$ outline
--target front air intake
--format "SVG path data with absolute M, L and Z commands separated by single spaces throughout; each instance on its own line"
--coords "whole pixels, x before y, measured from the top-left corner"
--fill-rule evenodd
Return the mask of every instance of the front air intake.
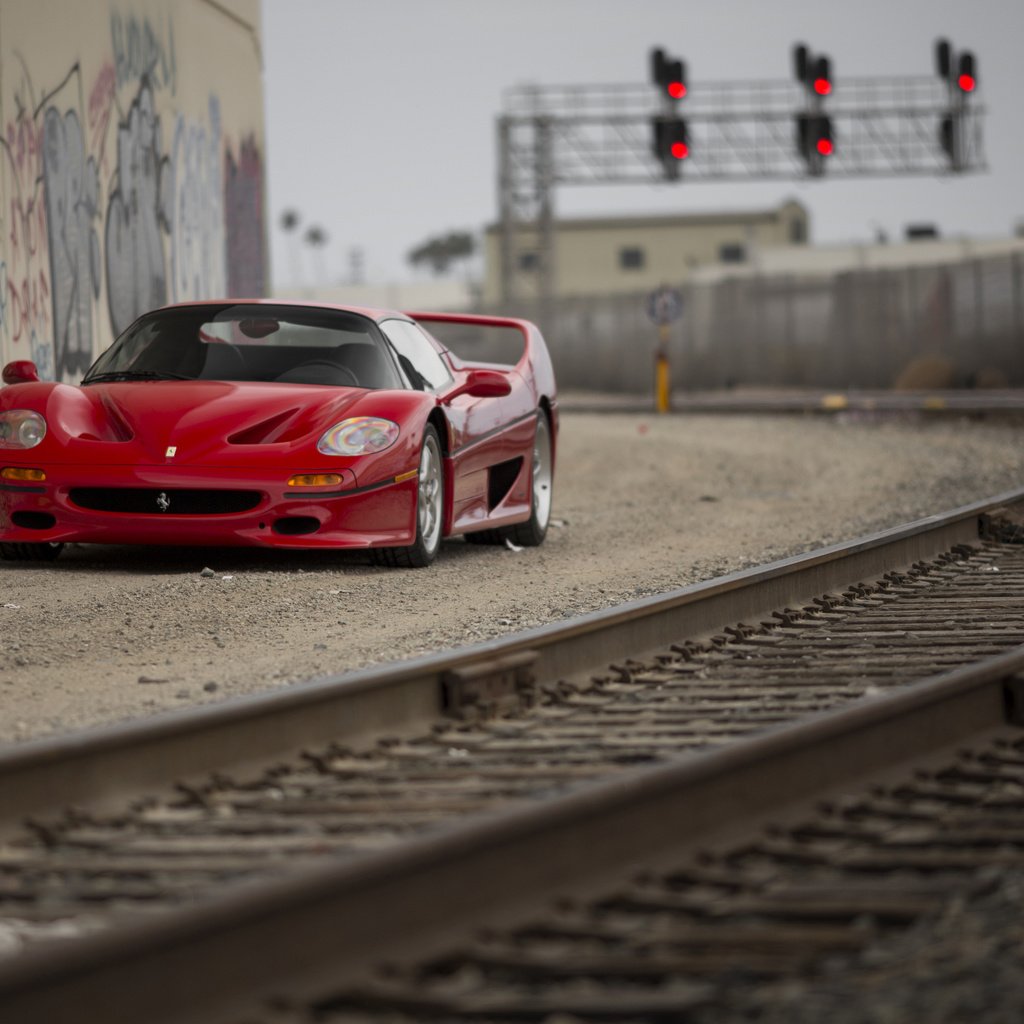
M 43 512 L 22 510 L 13 512 L 11 518 L 13 524 L 22 528 L 36 530 L 47 530 L 56 525 L 56 518 L 51 514 Z
M 318 530 L 321 525 L 320 521 L 314 517 L 304 516 L 293 516 L 279 519 L 274 523 L 272 528 L 275 533 L 288 536 L 294 536 L 310 534 Z
M 210 515 L 239 513 L 253 509 L 260 503 L 261 495 L 259 491 L 243 490 L 196 489 L 89 488 L 72 488 L 69 496 L 72 503 L 81 508 L 102 512 L 162 515 Z

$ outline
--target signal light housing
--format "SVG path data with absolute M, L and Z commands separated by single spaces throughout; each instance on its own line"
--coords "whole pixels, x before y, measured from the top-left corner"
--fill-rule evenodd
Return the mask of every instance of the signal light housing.
M 689 158 L 691 150 L 687 125 L 683 119 L 673 116 L 662 115 L 652 118 L 652 153 L 661 164 L 667 179 L 673 180 L 678 179 L 682 162 Z
M 689 156 L 689 146 L 688 129 L 684 120 L 676 117 L 668 117 L 662 116 L 654 118 L 652 122 L 653 132 L 653 152 L 658 159 L 664 161 L 670 158 L 678 161 L 685 159 Z
M 823 159 L 834 155 L 836 146 L 830 117 L 820 114 L 800 113 L 797 117 L 797 145 L 799 153 L 807 163 L 811 173 L 821 173 Z
M 826 96 L 832 93 L 832 86 L 830 68 L 830 59 L 826 56 L 819 56 L 814 64 L 811 87 L 815 93 L 821 96 Z
M 940 122 L 939 135 L 940 143 L 944 151 L 952 162 L 956 160 L 956 136 L 954 124 L 954 120 L 952 115 L 945 115 Z
M 685 64 L 681 59 L 671 58 L 661 48 L 656 48 L 651 51 L 651 77 L 654 84 L 668 99 L 678 100 L 686 96 L 687 92 Z
M 955 172 L 967 169 L 972 143 L 971 134 L 967 120 L 971 106 L 969 98 L 978 88 L 977 63 L 973 52 L 966 50 L 958 52 L 947 39 L 938 39 L 935 45 L 936 70 L 939 77 L 945 81 L 948 91 L 948 107 L 939 120 L 938 127 L 938 142 L 949 161 L 950 169 Z
M 957 53 L 948 39 L 938 39 L 935 46 L 936 72 L 940 78 L 946 81 L 951 89 L 955 89 L 964 94 L 972 93 L 977 89 L 978 81 L 976 60 L 972 51 L 962 51 Z
M 975 60 L 973 53 L 966 51 L 959 55 L 957 74 L 957 85 L 961 92 L 966 93 L 972 92 L 976 89 L 977 83 Z
M 795 78 L 810 92 L 818 96 L 829 96 L 833 90 L 833 84 L 831 72 L 831 59 L 826 55 L 814 55 L 806 45 L 801 43 L 796 45 L 793 50 L 793 67 Z

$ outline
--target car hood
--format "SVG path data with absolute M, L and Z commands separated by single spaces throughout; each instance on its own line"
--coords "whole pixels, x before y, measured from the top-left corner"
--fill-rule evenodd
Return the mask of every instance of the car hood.
M 46 401 L 48 440 L 74 458 L 101 461 L 108 464 L 262 466 L 317 460 L 316 443 L 326 429 L 351 415 L 382 415 L 386 392 L 307 385 L 205 381 L 95 383 L 79 389 L 56 384 Z

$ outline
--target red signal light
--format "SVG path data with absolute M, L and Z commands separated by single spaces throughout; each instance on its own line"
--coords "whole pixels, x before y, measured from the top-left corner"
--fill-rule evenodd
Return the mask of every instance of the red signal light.
M 828 156 L 832 154 L 834 150 L 834 145 L 831 139 L 823 138 L 817 141 L 816 148 L 818 153 L 823 156 Z
M 686 94 L 687 90 L 685 84 L 677 80 L 667 83 L 667 92 L 670 97 L 674 99 L 682 99 Z
M 671 146 L 670 151 L 672 156 L 676 159 L 680 160 L 688 158 L 689 152 L 688 147 L 686 143 L 680 141 L 676 141 Z
M 815 79 L 813 86 L 816 93 L 820 95 L 829 95 L 832 90 L 831 82 L 828 79 L 819 77 Z
M 961 74 L 958 79 L 958 85 L 961 91 L 966 92 L 972 92 L 976 86 L 976 80 L 971 74 Z

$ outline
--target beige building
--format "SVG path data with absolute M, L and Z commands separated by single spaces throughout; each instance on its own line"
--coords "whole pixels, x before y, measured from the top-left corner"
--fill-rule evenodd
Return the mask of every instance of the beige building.
M 712 265 L 745 263 L 756 259 L 759 251 L 782 246 L 805 246 L 809 237 L 809 213 L 798 201 L 790 200 L 773 209 L 766 210 L 655 216 L 563 219 L 554 223 L 554 295 L 568 297 L 646 291 L 666 283 L 676 285 L 686 281 L 696 268 Z M 485 264 L 484 301 L 488 304 L 502 301 L 501 225 L 492 225 L 485 231 Z M 532 251 L 528 239 L 521 238 L 517 240 L 516 294 L 527 299 L 538 294 L 536 251 Z
M 260 296 L 265 292 L 267 265 L 264 207 L 264 127 L 259 0 L 1 0 L 0 19 L 0 360 L 33 359 L 45 379 L 77 380 L 99 352 L 139 314 L 162 303 L 228 295 Z

